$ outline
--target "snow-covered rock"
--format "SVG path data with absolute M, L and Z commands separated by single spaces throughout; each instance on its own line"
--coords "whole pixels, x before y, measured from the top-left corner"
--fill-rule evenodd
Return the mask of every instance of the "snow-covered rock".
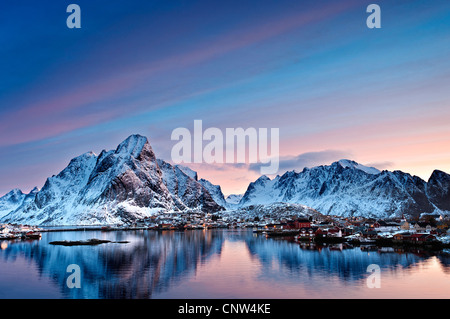
M 212 184 L 211 182 L 202 178 L 199 181 L 204 188 L 208 190 L 215 202 L 225 208 L 227 207 L 227 203 L 225 199 L 222 191 L 220 186 Z
M 0 218 L 2 218 L 5 214 L 18 208 L 22 203 L 26 195 L 19 189 L 14 189 L 2 197 L 0 199 Z
M 236 208 L 239 204 L 243 196 L 243 194 L 231 194 L 225 198 L 226 202 L 228 208 Z
M 28 194 L 24 194 L 20 189 L 14 189 L 4 196 L 0 198 L 0 219 L 10 212 L 15 210 L 19 207 L 23 205 L 27 204 L 35 200 L 36 195 L 39 191 L 38 187 L 34 187 Z
M 177 168 L 183 172 L 183 173 L 196 181 L 198 180 L 198 175 L 196 171 L 194 171 L 188 167 L 180 165 L 175 165 L 176 167 Z

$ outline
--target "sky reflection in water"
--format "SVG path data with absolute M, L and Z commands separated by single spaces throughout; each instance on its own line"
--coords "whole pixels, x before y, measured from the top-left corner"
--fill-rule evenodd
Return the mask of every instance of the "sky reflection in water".
M 267 298 L 271 299 L 312 298 L 448 298 L 450 294 L 450 258 L 448 254 L 431 255 L 419 252 L 400 253 L 388 249 L 371 251 L 358 248 L 328 247 L 303 247 L 287 240 L 269 239 L 246 230 L 209 230 L 205 231 L 168 232 L 144 231 L 110 232 L 93 231 L 44 233 L 41 241 L 19 242 L 3 242 L 0 252 L 0 298 L 167 298 Z M 95 238 L 130 242 L 125 244 L 109 243 L 97 246 L 53 246 L 48 243 L 57 240 L 79 240 Z M 78 264 L 81 269 L 81 289 L 69 289 L 65 283 L 69 275 L 66 271 L 68 264 Z M 381 266 L 381 289 L 368 289 L 366 282 L 369 275 L 367 268 L 371 263 Z

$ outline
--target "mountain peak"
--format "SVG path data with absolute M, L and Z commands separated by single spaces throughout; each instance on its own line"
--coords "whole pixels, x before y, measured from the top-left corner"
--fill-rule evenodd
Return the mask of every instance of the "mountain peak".
M 440 170 L 434 170 L 431 175 L 428 181 L 431 185 L 436 184 L 449 183 L 450 181 L 450 175 Z
M 93 151 L 89 151 L 77 157 L 82 158 L 86 158 L 95 157 L 97 156 Z
M 348 159 L 342 159 L 338 161 L 338 163 L 345 167 L 351 166 L 355 166 L 359 165 L 356 161 Z
M 381 171 L 373 167 L 370 167 L 360 164 L 353 160 L 346 159 L 342 159 L 338 161 L 334 163 L 336 163 L 340 165 L 344 168 L 358 169 L 359 170 L 363 171 L 368 174 L 376 175 L 380 173 L 381 173 Z
M 440 177 L 446 177 L 450 175 L 440 170 L 435 169 L 432 173 L 430 177 L 435 177 L 433 178 Z
M 256 183 L 263 183 L 271 180 L 268 176 L 264 175 L 260 176 L 255 182 Z
M 39 192 L 40 191 L 38 187 L 34 187 L 30 192 L 29 194 L 35 194 Z
M 23 195 L 23 193 L 21 189 L 17 188 L 16 188 L 12 190 L 8 193 L 5 195 Z
M 193 179 L 197 181 L 198 179 L 198 175 L 196 171 L 194 171 L 188 167 L 186 166 L 179 165 L 175 165 L 175 167 L 179 169 L 185 174 Z
M 136 158 L 138 157 L 144 148 L 145 146 L 150 147 L 148 140 L 146 137 L 138 134 L 134 134 L 132 135 L 131 135 L 121 143 L 120 143 L 115 152 L 117 154 L 128 154 Z

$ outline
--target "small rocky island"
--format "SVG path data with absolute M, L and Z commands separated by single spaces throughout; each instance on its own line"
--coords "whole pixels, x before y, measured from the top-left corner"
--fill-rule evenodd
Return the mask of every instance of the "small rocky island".
M 89 245 L 93 246 L 94 245 L 98 245 L 106 243 L 129 243 L 126 241 L 117 241 L 103 240 L 97 239 L 93 239 L 74 241 L 70 241 L 66 240 L 60 241 L 55 241 L 48 243 L 52 245 L 72 246 Z

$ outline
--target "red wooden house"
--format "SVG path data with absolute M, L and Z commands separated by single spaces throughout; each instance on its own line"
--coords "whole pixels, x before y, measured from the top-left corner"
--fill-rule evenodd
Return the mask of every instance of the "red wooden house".
M 310 221 L 307 219 L 295 219 L 297 220 L 287 222 L 286 227 L 288 229 L 300 229 L 304 228 L 306 229 L 311 227 L 311 221 Z
M 307 219 L 298 219 L 295 221 L 295 225 L 297 229 L 306 228 L 310 228 L 311 226 L 311 221 Z

